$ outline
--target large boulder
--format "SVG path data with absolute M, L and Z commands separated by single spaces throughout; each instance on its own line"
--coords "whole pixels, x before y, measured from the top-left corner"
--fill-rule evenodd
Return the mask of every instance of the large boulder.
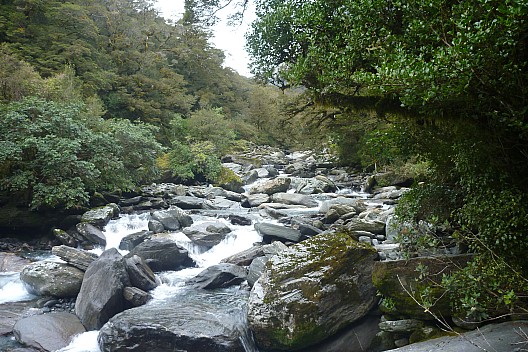
M 266 194 L 262 194 L 260 193 L 258 194 L 251 194 L 246 196 L 243 200 L 241 205 L 245 207 L 250 207 L 248 208 L 257 207 L 265 203 L 269 202 L 270 196 Z
M 256 194 L 261 193 L 270 195 L 281 192 L 286 192 L 291 184 L 291 179 L 284 177 L 280 177 L 273 179 L 260 183 L 256 185 L 250 189 L 250 194 Z
M 358 218 L 352 218 L 345 226 L 351 231 L 364 231 L 369 232 L 375 234 L 385 234 L 385 229 L 386 223 L 382 221 L 376 220 L 369 220 Z
M 122 239 L 119 245 L 119 249 L 131 251 L 132 249 L 149 238 L 152 234 L 152 232 L 150 231 L 144 230 L 142 231 L 133 233 L 122 238 Z M 163 228 L 162 230 L 158 232 L 163 232 Z
M 127 305 L 123 295 L 124 288 L 131 285 L 127 271 L 125 261 L 121 254 L 114 248 L 104 251 L 97 260 L 91 263 L 88 268 L 75 304 L 75 312 L 87 330 L 98 330 L 114 315 L 126 309 Z
M 150 268 L 145 262 L 142 258 L 136 255 L 131 255 L 133 256 L 125 258 L 126 265 L 126 269 L 129 275 L 130 281 L 132 285 L 144 291 L 148 291 L 153 289 L 158 286 L 158 281 L 155 275 Z
M 249 300 L 248 320 L 258 345 L 264 349 L 289 350 L 299 350 L 322 341 L 351 323 L 363 317 L 377 302 L 375 289 L 371 280 L 374 263 L 378 253 L 370 246 L 357 242 L 344 233 L 323 233 L 279 252 L 268 261 L 264 273 L 252 288 Z
M 169 203 L 182 209 L 203 209 L 204 205 L 205 199 L 191 196 L 177 196 L 170 199 Z
M 308 207 L 316 207 L 320 204 L 310 196 L 302 194 L 288 193 L 281 192 L 271 195 L 271 201 L 273 202 L 294 205 L 300 205 Z
M 187 284 L 199 289 L 210 289 L 223 288 L 239 284 L 246 280 L 247 274 L 247 270 L 244 268 L 234 264 L 223 263 L 214 265 L 207 268 L 201 272 L 195 277 L 187 281 Z
M 445 292 L 440 285 L 443 275 L 448 274 L 459 268 L 463 267 L 472 259 L 471 255 L 453 255 L 449 256 L 421 257 L 402 260 L 396 260 L 376 262 L 373 270 L 372 281 L 379 292 L 385 297 L 389 298 L 391 303 L 390 307 L 380 306 L 388 313 L 394 313 L 419 318 L 428 319 L 432 318 L 431 314 L 427 312 L 415 302 L 421 300 L 420 295 L 422 289 L 429 287 L 433 302 L 435 302 L 434 306 L 430 307 L 430 311 L 440 316 L 446 317 L 451 315 L 451 311 L 449 300 L 445 296 Z M 424 275 L 424 270 L 427 274 L 427 278 L 425 281 L 420 277 Z M 414 298 L 409 295 L 414 293 Z
M 105 206 L 92 209 L 84 213 L 81 218 L 81 222 L 89 223 L 95 226 L 100 229 L 101 229 L 113 218 L 119 215 L 119 208 L 115 203 L 111 203 Z
M 101 329 L 98 338 L 100 348 L 102 352 L 133 352 L 198 351 L 233 352 L 245 352 L 242 340 L 244 336 L 244 299 L 238 299 L 233 295 L 215 295 L 214 301 L 209 295 L 209 291 L 201 290 L 194 290 L 186 294 L 172 297 L 162 302 L 152 302 L 148 305 L 130 309 L 115 316 Z
M 262 236 L 265 243 L 270 243 L 275 240 L 283 242 L 299 242 L 301 239 L 301 235 L 300 231 L 280 225 L 273 224 L 267 223 L 256 223 L 254 226 L 255 230 Z
M 172 240 L 159 238 L 159 239 L 148 240 L 135 247 L 126 257 L 130 257 L 136 255 L 144 259 L 151 269 L 155 272 L 170 270 L 176 270 L 185 267 L 191 267 L 195 265 L 194 261 L 189 256 L 187 250 L 180 247 Z
M 190 226 L 193 222 L 190 216 L 180 208 L 174 207 L 173 209 L 167 210 L 156 211 L 152 213 L 152 219 L 157 220 L 164 226 L 165 230 L 172 231 L 176 231 L 182 228 Z
M 522 351 L 528 347 L 528 340 L 525 332 L 528 331 L 528 321 L 514 321 L 497 324 L 492 324 L 482 327 L 477 330 L 451 336 L 441 337 L 391 350 L 391 352 L 428 352 L 432 351 L 453 352 L 477 352 L 486 351 L 503 352 Z
M 330 180 L 326 176 L 319 175 L 314 178 L 296 178 L 292 179 L 292 186 L 296 191 L 298 193 L 307 195 L 308 194 L 317 194 L 322 193 L 335 192 L 337 189 L 336 185 Z
M 328 212 L 332 206 L 337 205 L 347 205 L 351 206 L 355 209 L 357 213 L 361 213 L 369 208 L 363 199 L 354 198 L 338 197 L 328 200 L 322 202 L 319 210 L 322 214 Z
M 62 312 L 56 312 L 47 314 L 31 316 L 18 320 L 13 329 L 13 333 L 17 341 L 27 346 L 32 347 L 40 351 L 56 351 L 69 345 L 73 338 L 75 336 L 86 331 L 84 327 L 77 316 L 73 314 Z
M 231 230 L 228 226 L 220 222 L 207 222 L 187 228 L 183 229 L 183 233 L 192 241 L 197 245 L 205 247 L 210 248 L 220 243 L 227 235 Z
M 77 223 L 76 228 L 79 234 L 90 243 L 100 245 L 104 247 L 106 246 L 106 238 L 103 232 L 98 228 L 90 223 L 82 223 L 82 222 L 78 224 Z
M 60 258 L 70 265 L 75 267 L 83 271 L 87 271 L 88 266 L 99 257 L 95 254 L 82 250 L 63 245 L 52 247 L 52 253 Z
M 38 262 L 29 265 L 24 268 L 20 274 L 20 278 L 24 283 L 29 292 L 37 295 L 46 296 L 52 296 L 60 298 L 69 297 L 74 297 L 79 293 L 84 275 L 84 271 L 69 265 L 55 262 Z

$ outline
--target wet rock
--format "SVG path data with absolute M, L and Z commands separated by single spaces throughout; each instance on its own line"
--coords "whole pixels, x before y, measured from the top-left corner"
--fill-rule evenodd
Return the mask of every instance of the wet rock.
M 363 231 L 370 232 L 376 234 L 385 234 L 385 222 L 374 220 L 366 220 L 358 218 L 352 218 L 345 226 L 351 231 Z
M 152 219 L 159 221 L 163 225 L 165 230 L 174 231 L 190 226 L 193 222 L 192 218 L 185 212 L 179 208 L 172 208 L 169 210 L 156 211 L 152 213 Z
M 75 312 L 87 330 L 98 330 L 114 315 L 126 309 L 127 304 L 123 296 L 123 291 L 126 286 L 130 286 L 130 280 L 126 268 L 125 260 L 115 248 L 104 251 L 97 260 L 91 263 L 88 268 L 75 304 Z
M 149 232 L 156 234 L 156 233 L 160 233 L 165 231 L 165 228 L 161 222 L 157 220 L 149 220 L 148 224 L 148 228 Z
M 92 209 L 84 213 L 81 218 L 81 222 L 87 223 L 91 224 L 100 229 L 101 229 L 113 218 L 119 215 L 119 208 L 116 204 L 112 203 L 105 206 Z
M 390 352 L 427 352 L 431 351 L 454 352 L 480 352 L 484 349 L 489 351 L 502 352 L 522 351 L 522 349 L 528 347 L 528 342 L 522 332 L 528 330 L 528 321 L 514 321 L 512 322 L 506 322 L 498 324 L 492 324 L 482 327 L 477 330 L 464 333 L 457 336 L 447 336 L 413 344 L 392 350 Z
M 229 221 L 230 219 L 231 224 L 236 225 L 245 226 L 249 226 L 252 224 L 252 220 L 246 217 L 238 215 L 232 215 L 234 214 L 228 216 Z
M 264 255 L 263 249 L 262 245 L 258 244 L 251 247 L 243 251 L 223 259 L 220 262 L 233 264 L 242 266 L 246 266 L 250 265 L 253 260 L 258 257 Z
M 152 297 L 149 293 L 144 291 L 137 287 L 125 287 L 123 293 L 123 295 L 124 299 L 128 302 L 134 307 L 142 306 L 152 299 Z
M 268 223 L 256 223 L 254 226 L 255 230 L 263 237 L 263 242 L 270 243 L 275 240 L 286 242 L 299 242 L 301 239 L 301 233 L 297 230 L 279 225 L 272 224 Z
M 251 194 L 253 195 L 248 195 L 244 200 L 243 198 L 242 205 L 244 207 L 248 207 L 252 208 L 253 207 L 257 207 L 268 202 L 269 202 L 269 195 L 265 194 Z
M 83 279 L 84 271 L 66 264 L 51 262 L 39 262 L 28 265 L 24 268 L 20 274 L 20 278 L 24 283 L 29 292 L 37 295 L 59 297 L 75 297 L 79 292 Z
M 120 206 L 127 207 L 138 205 L 138 204 L 144 200 L 143 196 L 136 196 L 131 198 L 125 199 L 121 199 L 119 203 Z
M 37 349 L 43 351 L 56 351 L 69 345 L 74 336 L 87 331 L 75 314 L 60 312 L 46 314 L 27 317 L 17 321 L 13 329 L 14 335 L 19 342 L 23 344 Z
M 134 210 L 139 211 L 157 209 L 163 209 L 168 207 L 167 203 L 164 199 L 160 198 L 151 198 L 141 202 L 133 207 Z
M 90 243 L 103 246 L 106 246 L 106 238 L 104 234 L 100 229 L 93 225 L 89 223 L 80 223 L 75 226 L 79 234 Z
M 287 193 L 279 192 L 281 193 L 276 193 L 271 196 L 271 201 L 273 202 L 287 204 L 296 205 L 300 205 L 305 206 L 309 208 L 316 207 L 320 204 L 309 195 L 291 193 Z
M 256 281 L 261 277 L 263 272 L 264 272 L 265 266 L 269 259 L 270 258 L 266 256 L 262 256 L 254 259 L 249 266 L 248 270 L 247 281 L 250 287 L 253 287 Z
M 142 230 L 144 231 L 137 232 L 126 236 L 121 240 L 119 247 L 119 249 L 124 250 L 130 251 L 138 245 L 148 239 L 149 239 L 153 233 L 154 232 Z M 150 221 L 149 224 L 150 226 Z
M 205 200 L 201 198 L 189 196 L 178 196 L 173 198 L 168 202 L 172 205 L 179 207 L 179 208 L 188 210 L 189 209 L 203 209 L 204 207 L 204 202 Z
M 33 299 L 32 301 L 16 302 L 12 302 L 0 304 L 0 336 L 4 336 L 12 333 L 13 327 L 16 322 L 21 319 L 28 316 L 33 315 L 30 313 L 35 311 L 35 302 Z
M 296 191 L 298 193 L 307 195 L 312 194 L 335 192 L 337 189 L 336 185 L 331 180 L 324 176 L 319 175 L 314 178 L 303 179 L 301 178 L 292 178 L 292 186 Z
M 261 277 L 252 288 L 249 300 L 248 320 L 259 347 L 266 349 L 299 350 L 322 341 L 351 323 L 365 316 L 377 301 L 375 289 L 371 282 L 372 270 L 377 254 L 373 248 L 355 241 L 345 234 L 322 233 L 280 252 L 270 259 Z
M 203 290 L 193 290 L 192 294 L 177 296 L 158 303 L 152 301 L 149 305 L 129 309 L 113 317 L 99 332 L 98 341 L 102 352 L 180 351 L 245 352 L 241 339 L 245 328 L 242 317 L 244 315 L 243 304 L 244 299 L 235 300 L 233 295 L 215 296 L 213 304 L 209 291 Z M 166 309 L 169 307 L 178 307 L 175 309 Z
M 76 247 L 78 242 L 76 238 L 65 231 L 61 229 L 53 229 L 53 235 L 64 245 L 71 247 Z
M 126 257 L 130 257 L 136 255 L 144 259 L 151 269 L 155 272 L 170 270 L 176 270 L 185 267 L 190 267 L 195 265 L 194 261 L 188 256 L 188 252 L 184 249 L 180 247 L 173 241 L 166 239 L 152 239 L 144 242 L 135 247 Z
M 232 231 L 225 224 L 218 222 L 209 222 L 207 223 L 203 223 L 183 230 L 184 234 L 195 243 L 200 246 L 210 248 L 218 244 L 225 239 L 226 235 Z
M 8 253 L 0 252 L 0 273 L 11 272 L 20 272 L 26 265 L 30 264 L 30 261 L 16 255 L 12 253 Z
M 158 285 L 155 275 L 150 268 L 144 261 L 142 258 L 136 255 L 129 256 L 125 260 L 126 265 L 126 269 L 130 279 L 131 284 L 136 287 L 142 290 L 147 291 L 151 290 L 157 287 Z
M 86 271 L 88 267 L 92 262 L 98 258 L 96 254 L 63 245 L 59 246 L 54 246 L 52 249 L 52 253 L 60 258 L 70 265 L 75 267 L 83 271 Z
M 299 223 L 298 225 L 298 229 L 303 237 L 304 238 L 309 238 L 323 232 L 322 230 L 316 227 L 309 224 L 303 223 Z
M 348 205 L 353 207 L 356 211 L 356 213 L 360 213 L 368 209 L 367 205 L 363 199 L 351 198 L 339 197 L 333 199 L 327 200 L 322 203 L 319 210 L 320 213 L 326 213 L 332 206 L 337 205 Z
M 251 188 L 249 194 L 266 194 L 270 195 L 281 192 L 286 192 L 291 184 L 291 179 L 284 177 L 277 177 L 279 178 L 272 179 L 261 183 Z
M 186 283 L 198 289 L 209 289 L 224 288 L 239 284 L 246 280 L 247 272 L 245 268 L 234 264 L 223 263 L 214 265 L 207 268 L 195 277 L 187 281 Z
M 395 333 L 407 333 L 409 334 L 419 329 L 424 327 L 424 322 L 419 320 L 413 319 L 403 319 L 401 320 L 395 320 L 389 321 L 391 320 L 384 321 L 379 323 L 380 330 Z

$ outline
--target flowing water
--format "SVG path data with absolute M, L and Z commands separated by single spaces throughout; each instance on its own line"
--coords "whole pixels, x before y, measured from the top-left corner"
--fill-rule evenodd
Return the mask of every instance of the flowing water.
M 202 301 L 210 305 L 216 305 L 229 312 L 229 317 L 238 317 L 240 326 L 245 326 L 245 303 L 247 299 L 248 291 L 237 287 L 206 292 L 195 290 L 184 283 L 208 267 L 219 263 L 222 259 L 251 247 L 255 243 L 261 241 L 261 236 L 254 230 L 253 226 L 242 226 L 232 225 L 224 219 L 219 219 L 198 215 L 192 215 L 195 226 L 205 222 L 223 222 L 233 230 L 222 242 L 208 250 L 196 245 L 186 236 L 181 232 L 173 232 L 162 236 L 172 239 L 182 247 L 188 250 L 190 257 L 196 262 L 197 267 L 174 271 L 169 271 L 158 273 L 159 280 L 163 283 L 151 292 L 153 299 L 147 304 L 152 305 L 164 304 L 177 298 L 178 302 L 192 301 L 193 304 L 198 304 Z M 107 239 L 107 245 L 105 249 L 118 247 L 121 240 L 125 236 L 139 231 L 148 229 L 149 213 L 141 214 L 124 215 L 118 219 L 112 221 L 105 227 L 104 232 Z M 82 334 L 75 338 L 69 346 L 60 350 L 60 352 L 100 352 L 97 342 L 97 332 L 91 332 Z M 242 328 L 241 335 L 247 351 L 256 351 L 249 332 Z M 102 253 L 103 247 L 92 250 L 98 254 Z M 127 251 L 119 251 L 124 255 Z M 251 215 L 255 218 L 259 215 Z

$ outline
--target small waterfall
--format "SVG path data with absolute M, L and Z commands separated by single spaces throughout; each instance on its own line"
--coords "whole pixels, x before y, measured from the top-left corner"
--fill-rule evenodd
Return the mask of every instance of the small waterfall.
M 20 279 L 20 274 L 16 272 L 4 272 L 0 274 L 0 304 L 12 302 L 17 302 L 30 300 L 36 297 L 29 293 Z

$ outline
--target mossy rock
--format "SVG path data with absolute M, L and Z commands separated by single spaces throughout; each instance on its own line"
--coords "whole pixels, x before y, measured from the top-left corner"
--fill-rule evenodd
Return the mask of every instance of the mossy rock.
M 364 316 L 373 306 L 377 300 L 371 278 L 374 261 L 377 257 L 377 253 L 373 247 L 356 241 L 343 233 L 322 233 L 280 252 L 269 260 L 262 276 L 254 285 L 250 295 L 248 317 L 250 327 L 254 332 L 257 343 L 261 348 L 276 350 L 299 350 L 328 338 L 344 327 Z
M 421 302 L 420 292 L 428 286 L 431 291 L 431 301 L 436 302 L 429 310 L 439 316 L 447 317 L 452 315 L 450 303 L 439 284 L 443 275 L 451 273 L 461 267 L 465 266 L 467 262 L 471 260 L 472 255 L 457 255 L 455 256 L 442 256 L 413 258 L 408 260 L 384 261 L 375 263 L 372 278 L 374 285 L 390 304 L 380 305 L 382 311 L 395 315 L 400 315 L 423 319 L 433 319 L 432 315 L 415 301 Z M 421 272 L 418 268 L 424 268 Z
M 225 167 L 222 167 L 221 171 L 217 179 L 215 185 L 221 187 L 226 190 L 235 192 L 240 193 L 244 192 L 243 186 L 244 184 L 241 178 L 233 171 Z

